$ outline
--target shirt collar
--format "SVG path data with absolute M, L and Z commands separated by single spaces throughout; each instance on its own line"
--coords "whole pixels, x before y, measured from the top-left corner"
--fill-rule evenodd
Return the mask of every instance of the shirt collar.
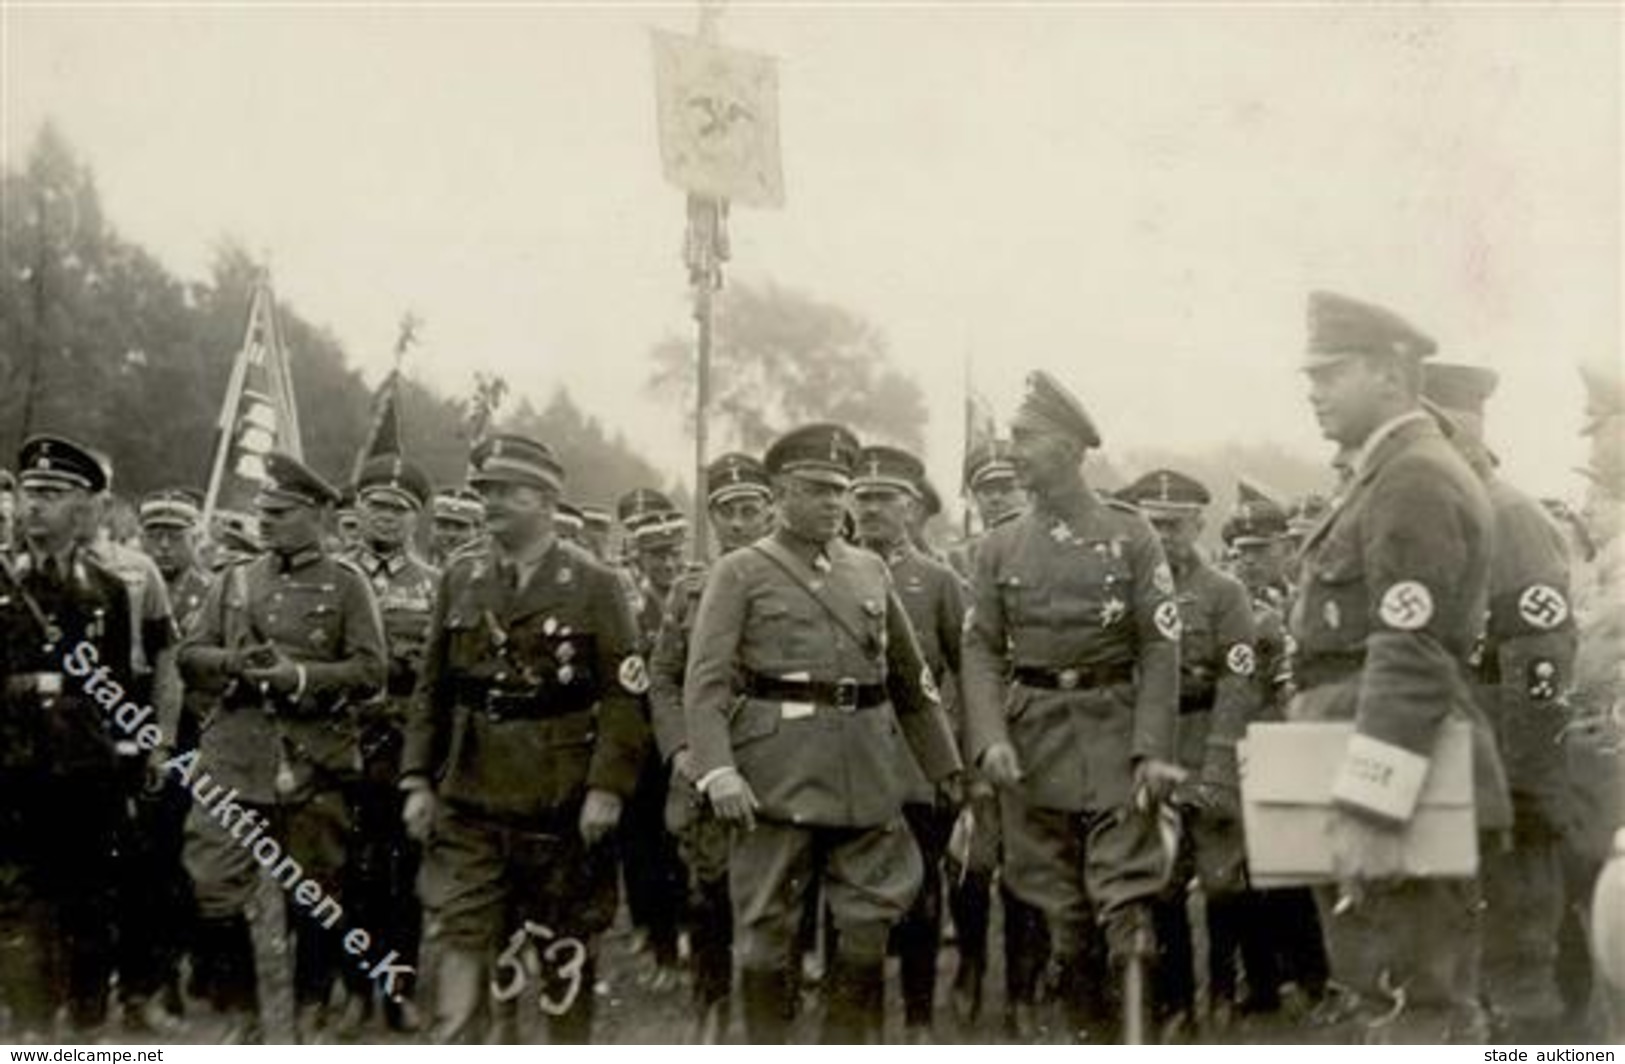
M 44 562 L 49 558 L 54 560 L 58 575 L 65 576 L 73 572 L 73 567 L 77 557 L 77 544 L 70 543 L 64 550 L 50 556 L 37 551 L 30 545 L 26 545 L 19 555 L 18 571 L 20 576 L 30 570 L 44 572 Z
M 531 577 L 554 552 L 559 541 L 556 536 L 548 536 L 520 553 L 510 553 L 493 539 L 492 544 L 493 559 L 498 572 L 504 574 L 516 573 L 520 579 L 514 582 L 514 587 L 523 587 Z
M 406 566 L 407 560 L 404 550 L 396 550 L 386 554 L 376 551 L 369 546 L 360 547 L 359 560 L 369 575 L 374 576 L 384 573 L 392 576 L 400 573 Z
M 277 553 L 275 557 L 278 571 L 282 573 L 291 573 L 305 568 L 319 560 L 323 557 L 323 552 L 319 544 L 312 544 L 288 554 Z

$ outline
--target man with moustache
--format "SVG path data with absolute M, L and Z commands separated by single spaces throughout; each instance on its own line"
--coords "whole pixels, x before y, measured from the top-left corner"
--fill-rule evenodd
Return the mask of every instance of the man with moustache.
M 790 431 L 771 446 L 763 462 L 774 482 L 779 524 L 773 535 L 718 560 L 706 585 L 694 624 L 684 698 L 692 770 L 718 818 L 737 826 L 729 872 L 747 1037 L 756 1043 L 784 1041 L 790 989 L 786 974 L 799 918 L 809 892 L 821 889 L 839 940 L 827 984 L 823 1039 L 827 1044 L 866 1041 L 877 1033 L 882 1019 L 884 963 L 888 933 L 911 905 L 922 880 L 920 854 L 902 817 L 904 738 L 930 781 L 942 782 L 960 771 L 959 757 L 932 680 L 883 561 L 839 537 L 859 446 L 851 431 L 834 424 L 812 424 Z
M 1403 872 L 1401 836 L 1413 817 L 1441 729 L 1450 720 L 1472 724 L 1476 814 L 1480 833 L 1503 831 L 1511 822 L 1505 784 L 1493 739 L 1472 697 L 1467 663 L 1488 605 L 1491 511 L 1483 486 L 1421 406 L 1422 361 L 1436 352 L 1436 343 L 1390 310 L 1334 294 L 1317 292 L 1309 295 L 1306 372 L 1310 403 L 1323 433 L 1348 457 L 1348 478 L 1331 511 L 1303 544 L 1301 588 L 1290 618 L 1296 691 L 1287 714 L 1292 721 L 1352 721 L 1355 730 L 1332 783 L 1328 834 L 1337 886 L 1316 888 L 1334 979 L 1349 991 L 1349 1036 L 1365 1040 L 1406 1042 L 1483 1041 L 1486 1033 L 1477 984 L 1480 896 L 1476 877 L 1420 878 Z
M 1173 582 L 1157 533 L 1131 505 L 1097 495 L 1084 481 L 1080 466 L 1086 451 L 1099 445 L 1100 436 L 1079 402 L 1047 373 L 1034 372 L 1012 427 L 1012 456 L 1017 477 L 1033 498 L 1033 509 L 987 534 L 979 549 L 963 645 L 968 757 L 1000 788 L 1005 875 L 1014 894 L 1045 912 L 1068 1025 L 1074 1033 L 1107 1026 L 1101 988 L 1107 964 L 1094 948 L 1094 924 L 1103 928 L 1110 961 L 1123 976 L 1127 1036 L 1137 1038 L 1143 1023 L 1143 975 L 1155 952 L 1150 906 L 1166 885 L 1171 859 L 1161 840 L 1158 810 L 1178 779 L 1174 748 L 1181 622 Z
M 859 542 L 885 559 L 899 598 L 910 621 L 925 662 L 937 680 L 946 716 L 956 723 L 959 715 L 960 640 L 964 614 L 963 591 L 952 569 L 921 551 L 912 534 L 926 506 L 924 466 L 914 455 L 894 447 L 866 446 L 859 452 L 853 494 Z M 931 1041 L 939 943 L 943 924 L 941 868 L 954 821 L 958 796 L 944 795 L 928 782 L 912 759 L 906 757 L 902 767 L 909 777 L 902 811 L 923 857 L 923 884 L 911 908 L 892 933 L 900 957 L 905 1036 L 912 1045 Z
M 677 840 L 687 877 L 689 921 L 694 973 L 693 998 L 697 1017 L 691 1040 L 699 1044 L 717 1044 L 727 1028 L 727 1009 L 733 984 L 732 911 L 728 885 L 728 826 L 711 813 L 709 805 L 696 788 L 682 699 L 692 628 L 709 570 L 700 567 L 678 577 L 664 605 L 665 613 L 650 658 L 650 703 L 654 736 L 663 763 L 669 763 L 671 776 L 664 822 Z M 721 554 L 726 555 L 757 541 L 772 529 L 772 485 L 760 461 L 743 453 L 727 453 L 714 460 L 706 470 L 708 517 Z
M 598 938 L 614 917 L 617 899 L 613 838 L 635 784 L 649 735 L 637 703 L 648 687 L 646 666 L 637 651 L 635 626 L 614 573 L 587 552 L 555 535 L 554 516 L 566 475 L 549 446 L 524 436 L 491 435 L 472 450 L 469 480 L 486 502 L 488 539 L 455 555 L 440 579 L 418 691 L 408 712 L 401 784 L 407 795 L 403 814 L 408 830 L 425 844 L 419 886 L 426 917 L 425 938 L 435 957 L 430 1036 L 437 1044 L 481 1044 L 495 1013 L 498 1041 L 515 1041 L 518 1023 L 540 1011 L 552 1042 L 581 1042 L 591 1037 Z

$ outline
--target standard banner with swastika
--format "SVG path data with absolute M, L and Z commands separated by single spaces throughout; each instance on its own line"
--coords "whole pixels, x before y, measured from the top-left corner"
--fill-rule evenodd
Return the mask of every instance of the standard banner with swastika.
M 664 174 L 670 182 L 689 193 L 719 198 L 750 206 L 783 207 L 784 195 L 779 139 L 776 62 L 772 57 L 718 46 L 684 36 L 653 30 L 660 149 Z

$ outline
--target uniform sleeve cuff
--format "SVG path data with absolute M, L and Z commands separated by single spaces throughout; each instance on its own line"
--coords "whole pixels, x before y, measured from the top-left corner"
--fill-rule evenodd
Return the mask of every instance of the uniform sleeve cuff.
M 1404 823 L 1413 815 L 1430 763 L 1429 759 L 1404 748 L 1357 733 L 1350 740 L 1332 790 L 1333 800 L 1390 821 Z
M 711 770 L 700 776 L 696 782 L 696 789 L 702 793 L 707 793 L 711 783 L 727 774 L 737 774 L 737 770 L 732 766 L 723 766 Z

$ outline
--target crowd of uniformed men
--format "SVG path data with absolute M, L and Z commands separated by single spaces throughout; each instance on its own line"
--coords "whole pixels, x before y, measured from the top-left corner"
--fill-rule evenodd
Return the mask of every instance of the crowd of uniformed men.
M 1482 428 L 1493 372 L 1437 361 L 1429 338 L 1384 308 L 1319 293 L 1310 298 L 1306 372 L 1315 417 L 1338 450 L 1336 490 L 1290 507 L 1243 478 L 1215 552 L 1199 544 L 1218 487 L 1160 468 L 1111 495 L 1091 489 L 1081 469 L 1102 436 L 1080 402 L 1049 374 L 1033 373 L 1008 437 L 974 447 L 962 471 L 983 531 L 939 554 L 922 533 L 940 503 L 918 457 L 825 423 L 788 431 L 762 455 L 722 454 L 703 484 L 717 557 L 705 568 L 685 564 L 692 529 L 666 495 L 640 488 L 618 502 L 620 559 L 606 558 L 610 513 L 565 502 L 567 472 L 544 441 L 493 434 L 472 449 L 466 485 L 440 490 L 405 456 L 372 458 L 346 497 L 296 460 L 273 454 L 252 524 L 230 515 L 205 531 L 195 492 L 163 490 L 139 502 L 137 538 L 113 499 L 109 458 L 57 435 L 29 438 L 5 496 L 0 607 L 0 998 L 13 1039 L 144 1029 L 169 1038 L 212 1009 L 235 1040 L 358 1038 L 378 1022 L 444 1042 L 590 1039 L 603 938 L 624 898 L 651 993 L 692 992 L 695 1038 L 783 1042 L 816 1018 L 824 1041 L 873 1041 L 885 1031 L 888 957 L 895 957 L 903 1037 L 976 1036 L 990 970 L 1002 969 L 1003 1024 L 1014 1039 L 1224 1036 L 1244 1015 L 1282 1011 L 1332 1037 L 1435 1041 L 1538 1036 L 1585 1009 L 1585 953 L 1561 947 L 1597 867 L 1567 846 L 1574 824 L 1561 743 L 1575 640 L 1569 539 L 1541 505 L 1500 479 Z M 1290 719 L 1354 723 L 1326 824 L 1335 885 L 1257 890 L 1248 880 L 1236 748 L 1249 723 Z M 1472 726 L 1479 877 L 1426 879 L 1404 871 L 1401 840 L 1445 721 Z M 939 1017 L 939 952 L 956 958 Z M 993 925 L 1003 925 L 1003 963 L 989 964 Z

